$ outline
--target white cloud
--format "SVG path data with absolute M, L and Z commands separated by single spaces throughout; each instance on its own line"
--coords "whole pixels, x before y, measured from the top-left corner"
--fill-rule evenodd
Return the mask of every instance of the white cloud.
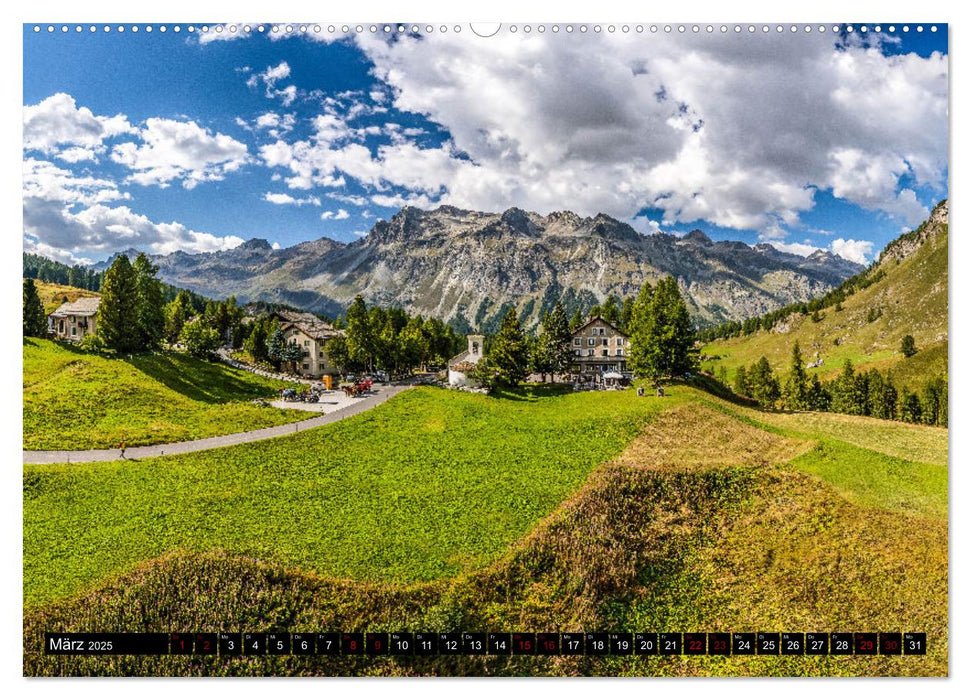
M 279 139 L 292 130 L 296 123 L 296 115 L 293 113 L 286 113 L 282 115 L 274 112 L 265 112 L 257 117 L 254 121 L 253 126 L 258 130 L 265 131 L 270 136 L 275 139 Z
M 251 75 L 247 80 L 247 85 L 252 88 L 256 88 L 262 83 L 265 89 L 264 94 L 268 99 L 279 98 L 284 106 L 292 105 L 297 96 L 297 89 L 295 85 L 289 85 L 281 89 L 275 88 L 278 82 L 289 77 L 292 70 L 286 61 L 282 61 L 278 65 L 267 67 L 264 71 Z
M 130 194 L 121 192 L 113 181 L 88 175 L 77 175 L 72 171 L 57 166 L 47 161 L 28 158 L 23 161 L 23 198 L 39 201 L 76 204 L 86 206 L 129 198 Z
M 38 255 L 69 265 L 92 265 L 95 261 L 89 258 L 81 256 L 77 256 L 70 252 L 39 242 L 32 238 L 25 237 L 23 241 L 23 248 L 24 252 Z
M 779 250 L 785 252 L 806 257 L 817 251 L 819 248 L 813 245 L 805 243 L 789 243 L 773 242 L 769 244 Z
M 295 198 L 288 194 L 284 193 L 274 193 L 266 192 L 263 197 L 264 200 L 271 203 L 281 205 L 291 205 L 300 206 L 307 205 L 320 206 L 321 202 L 319 198 L 315 196 L 310 196 L 303 198 Z
M 250 160 L 246 145 L 225 134 L 214 133 L 192 121 L 186 122 L 161 118 L 149 118 L 139 133 L 141 145 L 131 142 L 115 145 L 111 155 L 112 160 L 135 171 L 128 179 L 142 185 L 155 185 L 166 187 L 174 180 L 181 181 L 185 188 L 190 189 L 202 182 L 222 180 L 227 173 L 234 172 Z
M 872 254 L 874 246 L 873 242 L 869 241 L 845 240 L 841 238 L 836 238 L 831 244 L 830 248 L 833 253 L 851 261 L 863 264 L 867 263 Z
M 229 249 L 237 246 L 244 241 L 236 236 L 217 236 L 192 230 L 178 222 L 154 222 L 125 206 L 109 207 L 99 203 L 75 213 L 67 204 L 24 197 L 24 223 L 25 245 L 46 246 L 73 255 L 81 253 L 98 253 L 109 254 L 132 246 L 153 253 L 164 254 L 177 251 L 200 252 Z
M 661 231 L 660 222 L 652 220 L 646 216 L 636 216 L 631 218 L 628 223 L 637 231 L 642 234 L 647 235 L 657 233 Z
M 350 218 L 350 214 L 346 210 L 341 208 L 336 213 L 330 210 L 322 212 L 321 217 L 319 217 L 323 220 L 344 220 Z
M 833 188 L 839 197 L 908 222 L 922 215 L 922 207 L 912 192 L 898 190 L 905 175 L 921 185 L 941 184 L 946 165 L 947 113 L 947 56 L 884 56 L 871 40 L 835 48 L 832 36 L 765 36 L 749 43 L 732 36 L 655 36 L 648 42 L 635 35 L 499 35 L 486 42 L 468 42 L 467 37 L 442 34 L 388 41 L 365 33 L 354 37 L 375 65 L 374 74 L 388 86 L 396 109 L 421 114 L 447 129 L 453 140 L 434 148 L 420 148 L 398 129 L 385 128 L 390 143 L 368 148 L 353 142 L 362 136 L 348 126 L 356 96 L 339 94 L 324 103 L 331 127 L 319 130 L 318 138 L 267 147 L 263 158 L 292 172 L 286 183 L 293 188 L 328 187 L 347 176 L 385 199 L 416 197 L 463 207 L 496 211 L 514 205 L 544 212 L 568 207 L 588 216 L 602 211 L 630 221 L 645 205 L 663 210 L 663 219 L 675 223 L 704 219 L 720 226 L 761 230 L 765 240 L 784 240 L 803 212 L 813 208 L 816 189 Z
M 66 162 L 73 163 L 87 161 L 98 162 L 97 152 L 95 148 L 75 147 L 71 147 L 60 151 L 55 154 L 57 158 Z
M 869 241 L 837 238 L 830 243 L 829 252 L 854 262 L 865 265 L 870 261 L 874 247 L 874 243 Z M 819 247 L 808 243 L 785 243 L 774 241 L 769 244 L 781 251 L 806 257 L 821 249 Z
M 102 152 L 105 139 L 135 131 L 123 113 L 111 117 L 95 115 L 88 107 L 77 107 L 75 99 L 66 93 L 56 93 L 37 104 L 23 107 L 23 141 L 25 149 L 39 151 L 48 155 L 57 154 L 65 160 L 72 162 L 82 159 L 93 160 L 95 153 Z M 83 153 L 87 154 L 85 158 L 78 157 Z

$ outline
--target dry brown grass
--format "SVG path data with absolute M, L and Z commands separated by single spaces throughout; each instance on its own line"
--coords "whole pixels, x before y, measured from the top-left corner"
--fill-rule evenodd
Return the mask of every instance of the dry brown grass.
M 741 423 L 722 412 L 707 406 L 693 403 L 679 406 L 662 414 L 650 424 L 644 430 L 614 463 L 626 466 L 662 470 L 690 471 L 743 466 L 763 466 L 782 463 L 793 458 L 811 446 L 812 442 L 781 436 Z

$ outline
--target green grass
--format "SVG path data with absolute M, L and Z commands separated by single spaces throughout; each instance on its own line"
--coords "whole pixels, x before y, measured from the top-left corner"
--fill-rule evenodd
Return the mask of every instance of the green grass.
M 704 347 L 701 353 L 719 358 L 702 363 L 706 369 L 726 368 L 731 381 L 740 365 L 750 366 L 764 354 L 776 371 L 787 371 L 793 343 L 799 341 L 802 354 L 807 363 L 819 357 L 824 363 L 815 370 L 823 380 L 834 377 L 847 359 L 862 368 L 900 369 L 900 379 L 915 388 L 939 374 L 947 375 L 948 289 L 948 236 L 946 225 L 937 235 L 929 239 L 913 254 L 901 262 L 889 259 L 877 269 L 886 271 L 886 276 L 866 289 L 854 293 L 845 300 L 841 312 L 832 307 L 822 311 L 822 320 L 814 324 L 810 316 L 796 316 L 782 333 L 781 328 L 714 342 Z M 901 340 L 906 333 L 914 336 L 919 352 L 908 360 L 900 352 Z M 881 316 L 872 322 L 866 322 L 870 309 L 881 309 Z
M 365 413 L 326 427 L 291 436 L 192 454 L 132 462 L 24 467 L 24 593 L 28 608 L 69 595 L 171 550 L 205 551 L 216 549 L 270 560 L 325 575 L 375 581 L 419 581 L 454 575 L 495 559 L 584 482 L 593 467 L 621 452 L 653 414 L 688 397 L 685 391 L 663 399 L 637 397 L 633 391 L 562 395 L 540 388 L 499 399 L 431 388 L 412 389 Z
M 461 494 L 472 513 L 441 528 L 442 543 L 456 543 L 473 520 L 495 529 L 488 515 L 499 511 L 518 518 L 526 537 L 517 537 L 508 523 L 500 553 L 466 558 L 455 577 L 426 580 L 443 559 L 441 551 L 421 555 L 422 562 L 392 564 L 384 572 L 408 572 L 389 582 L 368 568 L 367 560 L 396 546 L 395 533 L 404 531 L 407 545 L 432 539 L 436 515 L 458 499 L 453 489 L 440 489 L 426 510 L 431 528 L 415 525 L 420 514 L 390 512 L 386 469 L 365 454 L 343 476 L 351 490 L 329 504 L 350 525 L 360 522 L 362 510 L 345 501 L 349 497 L 366 501 L 374 547 L 362 546 L 352 526 L 339 538 L 313 518 L 303 521 L 310 534 L 288 531 L 288 521 L 249 504 L 233 517 L 235 527 L 249 533 L 246 516 L 263 521 L 266 532 L 249 534 L 275 543 L 294 536 L 304 548 L 322 548 L 314 539 L 323 533 L 349 565 L 343 570 L 365 582 L 332 578 L 333 573 L 268 555 L 239 556 L 239 547 L 202 553 L 174 551 L 107 581 L 104 574 L 82 594 L 25 611 L 24 675 L 698 675 L 934 675 L 948 673 L 947 520 L 930 495 L 943 493 L 942 466 L 933 467 L 925 477 L 881 485 L 886 474 L 915 466 L 846 440 L 864 441 L 865 429 L 852 417 L 780 428 L 765 422 L 779 415 L 744 409 L 676 384 L 667 399 L 636 399 L 631 392 L 553 396 L 536 387 L 502 400 L 425 389 L 409 392 L 343 426 L 352 437 L 399 435 L 393 461 L 420 458 L 427 468 L 390 468 L 401 475 L 394 488 L 414 497 L 441 485 L 438 463 L 477 482 Z M 922 657 L 473 657 L 51 657 L 39 652 L 45 629 L 110 629 L 127 630 L 220 629 L 407 631 L 474 629 L 593 631 L 921 630 L 928 633 L 929 654 Z M 569 468 L 580 488 L 561 485 L 569 495 L 546 517 L 523 518 L 509 494 L 532 500 L 552 469 L 551 455 L 583 460 L 575 449 L 599 443 L 622 444 L 636 424 L 661 409 L 619 455 L 591 471 Z M 475 444 L 488 451 L 499 430 L 513 433 L 510 453 L 493 456 L 491 470 L 455 451 Z M 265 477 L 238 487 L 253 492 L 290 493 L 290 475 L 267 469 Z M 65 514 L 75 514 L 88 499 L 86 486 L 51 502 Z M 210 479 L 198 475 L 195 490 L 230 491 L 218 469 Z M 83 534 L 77 548 L 94 560 L 109 548 Z M 403 433 L 429 443 L 438 460 L 416 449 Z M 149 529 L 171 528 L 170 539 L 186 525 L 179 519 Z M 155 489 L 173 463 L 145 481 Z M 128 490 L 105 502 L 118 511 Z M 547 434 L 544 427 L 571 434 L 569 441 Z M 38 509 L 28 501 L 25 510 L 35 525 Z M 916 435 L 904 430 L 895 442 L 904 445 Z M 385 415 L 363 432 L 365 416 L 376 416 Z M 511 466 L 532 460 L 528 475 Z M 243 461 L 245 476 L 255 476 L 249 460 Z M 338 431 L 323 429 L 316 434 L 337 438 Z M 511 484 L 491 481 L 496 470 Z M 543 491 L 551 504 L 564 497 Z M 24 580 L 37 586 L 35 569 Z
M 789 462 L 790 466 L 824 480 L 846 499 L 858 505 L 946 520 L 948 499 L 948 429 L 887 421 L 873 418 L 814 412 L 789 413 L 761 411 L 732 404 L 724 400 L 699 395 L 704 402 L 748 423 L 784 436 L 806 441 L 808 448 Z
M 273 397 L 282 383 L 219 364 L 198 360 L 177 352 L 114 357 L 85 352 L 73 346 L 40 339 L 26 339 L 23 344 L 23 394 L 24 410 L 23 437 L 25 449 L 66 449 L 113 448 L 123 441 L 130 446 L 189 440 L 272 426 L 307 418 L 305 412 L 258 407 L 249 402 L 256 397 Z
M 948 502 L 947 496 L 948 476 L 947 466 L 915 462 L 882 454 L 837 441 L 823 440 L 813 448 L 794 460 L 792 465 L 831 484 L 835 490 L 849 500 L 864 506 L 946 519 Z

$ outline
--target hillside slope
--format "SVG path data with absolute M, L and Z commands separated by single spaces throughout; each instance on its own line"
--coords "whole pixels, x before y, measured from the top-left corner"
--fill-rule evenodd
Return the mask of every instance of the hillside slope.
M 248 402 L 255 398 L 273 396 L 281 383 L 226 366 L 199 360 L 180 353 L 161 353 L 115 357 L 86 352 L 73 346 L 35 338 L 23 339 L 23 448 L 63 450 L 116 447 L 122 440 L 129 446 L 189 440 L 288 423 L 306 418 L 305 412 L 259 407 Z
M 58 308 L 64 301 L 72 302 L 84 297 L 95 297 L 100 296 L 99 293 L 75 287 L 35 279 L 34 282 L 39 296 L 44 306 L 45 312 L 49 314 Z
M 948 205 L 946 201 L 936 207 L 929 219 L 916 230 L 902 236 L 887 246 L 866 277 L 874 283 L 851 294 L 841 303 L 841 311 L 832 306 L 820 311 L 821 320 L 814 322 L 811 315 L 794 314 L 780 322 L 771 330 L 711 343 L 702 349 L 704 368 L 712 370 L 725 366 L 731 378 L 740 365 L 750 365 L 764 355 L 776 370 L 787 367 L 793 344 L 798 341 L 806 363 L 822 361 L 816 370 L 822 380 L 834 376 L 848 358 L 859 368 L 892 369 L 900 382 L 914 388 L 924 380 L 947 372 L 948 310 Z M 915 338 L 918 354 L 906 359 L 900 351 L 901 340 L 908 333 Z

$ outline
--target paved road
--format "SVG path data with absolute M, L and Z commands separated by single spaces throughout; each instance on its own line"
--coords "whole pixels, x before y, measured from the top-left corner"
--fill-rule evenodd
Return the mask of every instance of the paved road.
M 351 405 L 323 415 L 294 423 L 255 430 L 183 442 L 126 448 L 125 459 L 135 459 L 187 453 L 245 443 L 286 435 L 326 425 L 363 412 L 408 389 L 412 385 L 386 385 L 378 388 L 372 394 L 358 399 Z M 119 449 L 93 449 L 74 451 L 23 451 L 23 464 L 77 463 L 110 461 L 120 459 Z

